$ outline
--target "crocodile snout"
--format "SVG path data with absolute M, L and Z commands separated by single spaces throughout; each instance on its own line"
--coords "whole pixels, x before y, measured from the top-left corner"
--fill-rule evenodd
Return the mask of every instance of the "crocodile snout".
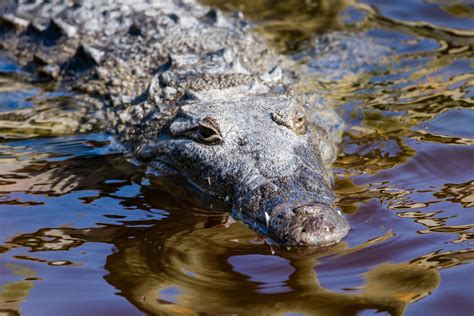
M 338 242 L 347 235 L 350 227 L 345 218 L 339 211 L 328 205 L 319 203 L 309 203 L 294 207 L 290 205 L 279 205 L 273 209 L 269 222 L 269 234 L 283 244 L 296 246 L 300 245 L 311 246 L 324 246 L 334 244 Z

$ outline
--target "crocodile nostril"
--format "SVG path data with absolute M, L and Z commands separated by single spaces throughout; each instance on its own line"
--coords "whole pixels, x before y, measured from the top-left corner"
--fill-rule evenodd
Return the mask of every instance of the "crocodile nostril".
M 271 220 L 268 225 L 269 233 L 272 237 L 276 237 L 282 242 L 288 245 L 310 245 L 317 246 L 333 244 L 340 241 L 348 232 L 350 227 L 341 213 L 328 204 L 315 202 L 312 202 L 298 206 L 281 204 L 272 208 L 271 215 Z
M 249 142 L 247 138 L 245 137 L 240 137 L 238 140 L 238 145 L 240 146 L 244 146 L 248 144 Z

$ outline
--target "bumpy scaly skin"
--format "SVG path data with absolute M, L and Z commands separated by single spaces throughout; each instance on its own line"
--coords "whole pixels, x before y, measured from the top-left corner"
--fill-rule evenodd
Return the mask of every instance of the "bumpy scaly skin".
M 234 203 L 234 214 L 255 229 L 268 234 L 285 245 L 324 245 L 338 242 L 347 234 L 349 227 L 343 216 L 331 206 L 335 199 L 326 165 L 334 158 L 334 152 L 320 148 L 332 148 L 324 139 L 324 130 L 330 130 L 330 125 L 317 127 L 306 121 L 302 97 L 291 94 L 291 86 L 295 78 L 291 71 L 291 61 L 274 53 L 266 44 L 253 37 L 247 30 L 248 24 L 238 13 L 227 17 L 192 0 L 81 1 L 54 0 L 29 4 L 22 3 L 11 5 L 0 20 L 1 46 L 8 55 L 37 75 L 37 79 L 54 82 L 74 92 L 87 104 L 89 112 L 79 111 L 83 131 L 100 124 L 114 132 L 121 143 L 154 170 L 173 170 L 185 176 L 202 188 Z

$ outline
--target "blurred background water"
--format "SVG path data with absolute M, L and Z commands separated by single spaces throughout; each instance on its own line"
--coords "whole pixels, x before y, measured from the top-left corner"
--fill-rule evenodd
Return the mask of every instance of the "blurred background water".
M 236 314 L 251 315 L 370 315 L 375 313 L 417 315 L 472 315 L 474 308 L 473 265 L 474 145 L 474 5 L 468 0 L 333 1 L 301 0 L 276 1 L 266 0 L 205 0 L 227 11 L 241 10 L 253 25 L 254 30 L 301 65 L 306 78 L 298 87 L 301 91 L 324 95 L 325 102 L 336 107 L 346 124 L 338 159 L 334 166 L 339 207 L 344 211 L 352 227 L 350 234 L 338 246 L 314 253 L 302 253 L 273 246 L 242 224 L 231 219 L 226 205 L 194 191 L 183 179 L 151 176 L 115 149 L 112 137 L 100 133 L 53 137 L 35 125 L 28 129 L 14 124 L 13 113 L 24 124 L 30 109 L 50 110 L 59 107 L 66 112 L 72 105 L 69 95 L 21 80 L 21 69 L 4 59 L 0 66 L 0 313 L 34 315 Z M 357 70 L 347 64 L 348 74 L 343 78 L 319 77 L 322 70 L 317 58 L 326 53 L 317 47 L 323 35 L 334 31 L 342 32 L 354 37 L 361 34 L 388 50 L 384 59 Z M 342 47 L 341 53 L 350 53 L 351 47 Z

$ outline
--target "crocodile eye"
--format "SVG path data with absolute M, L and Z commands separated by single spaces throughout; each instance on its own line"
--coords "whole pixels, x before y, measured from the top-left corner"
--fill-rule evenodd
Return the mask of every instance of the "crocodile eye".
M 296 112 L 294 117 L 293 124 L 293 128 L 295 131 L 297 133 L 301 135 L 305 134 L 306 132 L 306 121 L 304 113 L 300 112 Z
M 197 139 L 201 142 L 205 144 L 214 145 L 222 142 L 223 140 L 218 123 L 211 117 L 206 117 L 202 119 L 197 128 Z
M 272 120 L 278 124 L 286 127 L 290 129 L 300 136 L 306 133 L 306 123 L 305 114 L 303 110 L 297 109 L 293 110 L 293 111 L 285 109 L 278 109 L 272 112 Z

